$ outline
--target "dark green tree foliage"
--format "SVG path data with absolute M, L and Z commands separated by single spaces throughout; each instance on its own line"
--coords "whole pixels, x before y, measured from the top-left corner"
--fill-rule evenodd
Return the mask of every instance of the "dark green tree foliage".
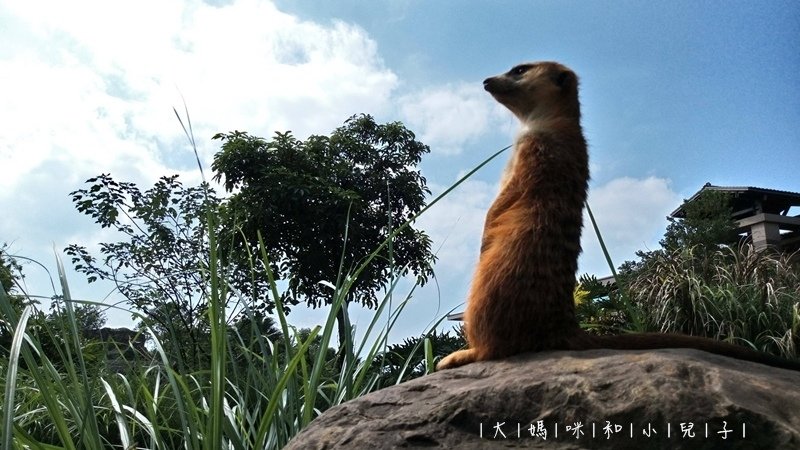
M 197 363 L 206 352 L 208 290 L 208 236 L 206 212 L 217 210 L 219 203 L 212 190 L 206 185 L 186 188 L 178 180 L 178 175 L 161 177 L 150 190 L 142 192 L 131 182 L 116 182 L 110 175 L 104 174 L 86 181 L 91 187 L 71 192 L 72 200 L 79 211 L 92 217 L 103 228 L 114 228 L 126 238 L 122 241 L 100 244 L 101 261 L 91 256 L 85 247 L 73 244 L 64 250 L 71 256 L 75 269 L 87 276 L 89 283 L 100 279 L 114 281 L 120 292 L 137 308 L 147 316 L 147 324 L 153 327 L 158 335 L 173 343 L 172 348 L 178 361 Z
M 390 345 L 385 353 L 376 356 L 373 366 L 379 368 L 381 372 L 379 380 L 380 386 L 390 386 L 398 383 L 398 379 L 403 382 L 426 375 L 424 343 L 425 338 L 430 339 L 434 358 L 439 359 L 466 346 L 466 340 L 463 334 L 463 327 L 458 327 L 453 335 L 448 331 L 438 332 L 434 331 L 430 334 L 406 339 L 401 343 Z
M 17 281 L 22 278 L 21 266 L 12 258 L 8 256 L 6 249 L 7 244 L 3 244 L 0 248 L 0 286 L 2 286 L 3 294 L 0 298 L 8 300 L 12 308 L 18 316 L 21 313 L 25 306 L 22 296 L 14 295 Z M 4 356 L 6 352 L 10 347 L 13 331 L 11 327 L 11 322 L 6 318 L 4 314 L 0 313 L 0 355 Z
M 379 125 L 368 115 L 353 116 L 329 136 L 312 136 L 302 142 L 288 132 L 276 134 L 270 141 L 237 131 L 213 137 L 222 141 L 222 149 L 215 157 L 212 167 L 227 190 L 233 193 L 224 211 L 227 234 L 223 234 L 221 245 L 230 247 L 222 251 L 223 258 L 247 258 L 248 250 L 256 248 L 260 231 L 277 277 L 289 280 L 284 299 L 293 304 L 303 300 L 315 308 L 332 300 L 332 290 L 318 282 L 325 281 L 336 284 L 339 275 L 353 270 L 390 235 L 391 227 L 398 227 L 423 208 L 428 191 L 425 180 L 415 167 L 429 148 L 415 139 L 414 134 L 398 122 Z M 424 283 L 431 272 L 431 241 L 425 233 L 409 225 L 396 237 L 361 274 L 350 292 L 349 301 L 357 301 L 368 307 L 376 306 L 376 292 L 386 285 L 393 267 L 403 275 L 411 271 Z M 263 278 L 252 281 L 251 294 L 262 298 L 267 295 Z M 250 272 L 239 276 L 250 277 Z
M 685 214 L 685 218 L 678 218 L 668 217 L 669 224 L 664 237 L 660 242 L 661 246 L 669 252 L 679 248 L 688 248 L 700 245 L 710 250 L 716 250 L 719 244 L 731 244 L 737 241 L 736 227 L 731 215 L 730 195 L 722 191 L 704 190 L 692 202 L 684 201 L 682 207 Z
M 227 328 L 229 343 L 227 347 L 229 354 L 227 360 L 231 376 L 236 377 L 240 374 L 252 375 L 252 371 L 247 368 L 259 367 L 264 370 L 274 370 L 270 365 L 271 360 L 266 356 L 275 351 L 280 351 L 283 347 L 278 344 L 282 338 L 282 334 L 272 317 L 264 314 L 260 311 L 253 311 L 249 314 L 241 314 L 237 316 L 237 320 Z M 251 393 L 256 397 L 261 397 L 262 393 L 255 391 Z M 249 387 L 255 383 L 243 383 Z
M 7 243 L 0 247 L 0 283 L 6 294 L 10 294 L 15 287 L 15 280 L 22 277 L 20 265 L 13 259 L 8 257 L 6 249 Z
M 80 332 L 95 331 L 99 330 L 106 324 L 106 318 L 104 313 L 98 306 L 85 304 L 77 304 L 73 303 L 73 309 L 75 320 L 75 324 Z M 47 320 L 52 323 L 66 328 L 69 319 L 65 308 L 59 299 L 54 299 L 50 308 L 51 312 L 47 315 Z
M 691 202 L 685 200 L 682 207 L 686 215 L 682 218 L 666 217 L 669 222 L 663 238 L 660 242 L 661 248 L 653 251 L 636 251 L 637 260 L 624 262 L 619 268 L 619 274 L 627 285 L 635 279 L 641 271 L 663 259 L 665 255 L 681 250 L 692 251 L 697 269 L 704 273 L 709 271 L 710 255 L 719 249 L 721 245 L 731 245 L 736 243 L 738 239 L 735 223 L 731 216 L 730 195 L 722 191 L 704 190 Z

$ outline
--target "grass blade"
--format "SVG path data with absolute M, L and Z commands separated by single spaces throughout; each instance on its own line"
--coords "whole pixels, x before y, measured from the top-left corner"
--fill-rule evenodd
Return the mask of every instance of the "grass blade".
M 101 378 L 101 381 L 111 403 L 120 434 L 120 438 L 123 448 L 127 449 L 131 447 L 131 440 L 128 431 L 128 426 L 119 403 L 113 390 L 106 380 Z
M 25 329 L 29 318 L 32 312 L 32 306 L 28 304 L 23 311 L 15 329 L 10 350 L 10 355 L 8 371 L 6 378 L 5 395 L 5 403 L 3 407 L 3 427 L 1 431 L 3 432 L 2 448 L 10 449 L 13 431 L 14 400 L 16 388 L 17 371 L 19 363 L 20 352 L 24 341 Z M 5 300 L 4 291 L 2 294 Z

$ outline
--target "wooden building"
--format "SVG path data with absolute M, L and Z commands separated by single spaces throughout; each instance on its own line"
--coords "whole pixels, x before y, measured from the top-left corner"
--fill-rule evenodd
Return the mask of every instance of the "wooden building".
M 707 183 L 686 202 L 691 202 L 706 190 L 725 192 L 731 196 L 732 217 L 736 224 L 741 235 L 749 238 L 757 250 L 774 247 L 784 251 L 794 251 L 800 249 L 800 193 L 755 187 L 734 187 L 716 186 Z M 682 205 L 671 213 L 671 217 L 680 218 L 685 216 Z

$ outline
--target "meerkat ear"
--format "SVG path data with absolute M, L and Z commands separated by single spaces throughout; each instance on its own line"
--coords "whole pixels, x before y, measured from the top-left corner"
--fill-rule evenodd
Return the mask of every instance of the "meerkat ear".
M 566 70 L 559 72 L 552 77 L 554 83 L 558 86 L 563 90 L 570 87 L 574 86 L 576 81 L 576 77 L 574 73 L 570 71 Z

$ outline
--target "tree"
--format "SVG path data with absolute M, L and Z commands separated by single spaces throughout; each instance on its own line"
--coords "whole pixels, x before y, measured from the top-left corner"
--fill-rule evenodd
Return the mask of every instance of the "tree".
M 704 190 L 692 201 L 684 201 L 682 208 L 685 213 L 683 218 L 668 217 L 669 224 L 664 237 L 660 242 L 661 246 L 667 251 L 671 251 L 681 247 L 688 248 L 699 245 L 711 250 L 716 250 L 719 244 L 731 244 L 737 240 L 736 227 L 731 215 L 730 195 L 722 191 Z
M 624 262 L 619 268 L 619 273 L 626 285 L 636 279 L 643 270 L 649 270 L 649 266 L 663 260 L 668 255 L 683 251 L 691 251 L 694 268 L 705 274 L 710 268 L 711 257 L 721 246 L 734 244 L 738 238 L 730 204 L 730 194 L 720 191 L 704 190 L 692 201 L 685 200 L 681 207 L 684 212 L 683 218 L 667 217 L 669 223 L 664 236 L 660 241 L 661 248 L 651 251 L 636 251 L 637 260 Z
M 225 189 L 233 193 L 225 208 L 223 245 L 229 246 L 222 254 L 230 258 L 247 258 L 248 249 L 257 248 L 259 232 L 262 237 L 275 274 L 289 283 L 283 297 L 289 305 L 304 301 L 310 306 L 317 307 L 331 302 L 333 296 L 329 287 L 319 283 L 325 281 L 335 284 L 340 276 L 354 270 L 399 226 L 421 210 L 425 204 L 425 195 L 431 193 L 416 166 L 429 148 L 416 140 L 414 134 L 398 122 L 379 125 L 368 115 L 352 116 L 329 136 L 311 136 L 305 141 L 297 140 L 290 132 L 279 133 L 270 141 L 237 131 L 213 136 L 223 143 L 212 164 L 216 180 L 224 180 Z M 431 241 L 424 232 L 408 226 L 395 237 L 362 272 L 350 290 L 348 299 L 373 308 L 377 303 L 376 293 L 385 286 L 393 271 L 402 275 L 413 272 L 423 284 L 432 271 Z M 253 282 L 252 295 L 266 295 L 257 286 L 266 282 L 263 277 Z M 343 324 L 340 319 L 340 339 L 343 334 Z
M 87 180 L 90 188 L 75 190 L 71 195 L 78 211 L 91 216 L 103 228 L 114 228 L 126 237 L 124 241 L 100 244 L 101 262 L 90 255 L 85 247 L 73 244 L 65 249 L 77 271 L 85 274 L 90 283 L 100 279 L 113 281 L 128 301 L 146 315 L 145 324 L 151 326 L 160 338 L 172 343 L 169 347 L 180 364 L 187 362 L 197 368 L 207 355 L 206 335 L 208 328 L 206 313 L 208 305 L 208 244 L 207 212 L 215 212 L 220 203 L 212 189 L 206 185 L 185 188 L 175 175 L 161 177 L 150 190 L 141 192 L 135 184 L 128 182 L 117 182 L 107 173 Z

